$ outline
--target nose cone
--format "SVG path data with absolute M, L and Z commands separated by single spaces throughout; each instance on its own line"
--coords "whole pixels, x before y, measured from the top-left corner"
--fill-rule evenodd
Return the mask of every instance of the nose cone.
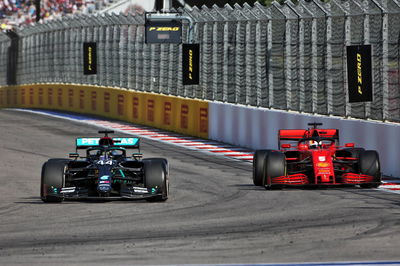
M 97 189 L 99 193 L 103 194 L 111 192 L 111 188 L 110 184 L 99 184 Z
M 102 175 L 104 176 L 100 176 L 99 179 L 98 183 L 97 190 L 100 194 L 105 194 L 111 192 L 111 177 L 108 175 Z

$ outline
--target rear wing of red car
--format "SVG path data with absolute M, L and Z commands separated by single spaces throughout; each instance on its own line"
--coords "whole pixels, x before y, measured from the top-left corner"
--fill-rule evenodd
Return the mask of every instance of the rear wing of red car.
M 304 138 L 320 137 L 321 138 L 328 138 L 336 140 L 338 143 L 339 139 L 339 130 L 337 129 L 307 129 L 309 130 L 301 129 L 283 129 L 278 131 L 278 144 L 280 149 L 281 142 L 282 140 L 293 141 L 298 141 Z
M 339 139 L 339 130 L 337 129 L 311 129 L 307 130 L 301 129 L 286 129 L 282 130 L 279 130 L 279 140 L 290 140 L 297 141 L 303 138 L 310 138 L 316 136 L 318 136 L 322 138 L 329 138 L 337 140 Z

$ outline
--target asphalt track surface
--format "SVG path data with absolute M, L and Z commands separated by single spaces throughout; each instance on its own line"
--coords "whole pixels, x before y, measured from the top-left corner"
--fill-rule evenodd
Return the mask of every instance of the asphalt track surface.
M 170 199 L 164 203 L 149 203 L 145 201 L 117 201 L 113 202 L 67 201 L 60 204 L 43 204 L 39 197 L 40 172 L 42 164 L 49 158 L 64 157 L 74 150 L 74 137 L 95 136 L 98 128 L 60 119 L 29 113 L 6 110 L 0 110 L 0 156 L 1 160 L 0 183 L 0 265 L 105 265 L 270 263 L 345 261 L 400 261 L 400 195 L 372 189 L 344 188 L 267 190 L 253 186 L 251 178 L 251 164 L 201 153 L 143 138 L 141 147 L 145 157 L 166 157 L 170 163 Z

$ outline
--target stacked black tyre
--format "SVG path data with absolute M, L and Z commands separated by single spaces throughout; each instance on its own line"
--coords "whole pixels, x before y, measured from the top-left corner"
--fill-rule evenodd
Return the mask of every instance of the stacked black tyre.
M 59 190 L 65 186 L 65 173 L 69 160 L 70 159 L 51 159 L 42 165 L 41 182 L 40 194 L 42 201 L 47 202 L 59 202 L 63 201 L 63 197 L 48 193 L 48 189 L 51 188 Z
M 143 159 L 144 175 L 145 175 L 144 179 L 145 187 L 149 189 L 156 188 L 161 189 L 161 194 L 151 198 L 147 198 L 148 201 L 165 201 L 168 199 L 169 191 L 169 180 L 168 182 L 169 168 L 168 161 L 163 158 L 152 158 L 150 159 Z
M 280 152 L 269 150 L 258 150 L 254 153 L 253 162 L 253 181 L 254 185 L 259 186 L 264 186 L 268 188 L 272 187 L 271 179 L 277 177 L 286 175 L 286 164 L 285 155 Z

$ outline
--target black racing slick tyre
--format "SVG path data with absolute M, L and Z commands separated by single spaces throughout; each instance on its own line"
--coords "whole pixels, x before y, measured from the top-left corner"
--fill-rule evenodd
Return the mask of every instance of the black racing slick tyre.
M 143 159 L 144 175 L 144 181 L 145 187 L 149 189 L 156 188 L 161 189 L 161 194 L 154 197 L 148 198 L 145 200 L 149 201 L 167 201 L 169 193 L 168 168 L 169 168 L 167 160 L 162 158 L 153 158 L 151 159 Z
M 272 185 L 271 179 L 276 177 L 285 176 L 286 174 L 286 158 L 284 154 L 280 152 L 270 152 L 267 157 L 266 159 L 265 168 L 265 173 L 266 175 L 263 184 L 266 188 L 271 187 Z
M 44 163 L 42 167 L 41 182 L 40 194 L 43 202 L 61 202 L 64 198 L 57 196 L 53 195 L 49 195 L 48 188 L 55 188 L 60 189 L 65 186 L 65 173 L 67 165 L 70 160 L 66 159 L 51 159 Z
M 268 156 L 269 150 L 258 150 L 254 153 L 253 160 L 253 181 L 254 185 L 259 186 L 263 186 L 263 181 L 265 177 L 265 167 L 266 157 Z
M 381 181 L 381 171 L 380 166 L 379 155 L 376 151 L 372 150 L 367 150 L 365 151 L 360 153 L 359 158 L 359 170 L 361 174 L 369 175 L 374 177 L 374 183 L 366 184 L 361 184 L 360 187 L 365 188 L 376 188 L 380 185 Z

